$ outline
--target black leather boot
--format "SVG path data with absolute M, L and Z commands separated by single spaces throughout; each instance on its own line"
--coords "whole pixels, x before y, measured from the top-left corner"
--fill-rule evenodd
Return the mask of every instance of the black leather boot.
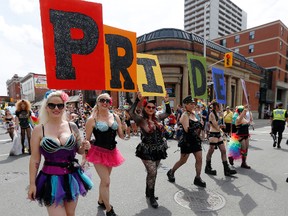
M 154 189 L 150 189 L 149 192 L 150 190 L 150 198 L 149 196 L 150 203 L 153 208 L 158 208 L 158 203 L 155 196 L 154 191 Z
M 234 165 L 234 161 L 233 157 L 228 157 L 228 158 L 230 165 L 234 166 L 232 165 Z
M 201 187 L 206 187 L 206 182 L 205 182 L 199 177 L 200 178 L 195 177 L 194 180 L 194 185 Z
M 227 161 L 223 161 L 224 173 L 225 176 L 229 176 L 233 175 L 237 173 L 236 170 L 231 170 L 228 165 L 228 162 Z
M 117 216 L 115 212 L 114 211 L 113 206 L 111 206 L 111 209 L 108 213 L 106 210 L 106 216 Z
M 211 165 L 211 161 L 206 161 L 205 172 L 206 174 L 213 175 L 217 175 L 217 174 L 216 170 L 213 170 Z
M 251 169 L 251 167 L 247 165 L 246 160 L 246 156 L 242 156 L 242 161 L 241 168 L 250 169 Z

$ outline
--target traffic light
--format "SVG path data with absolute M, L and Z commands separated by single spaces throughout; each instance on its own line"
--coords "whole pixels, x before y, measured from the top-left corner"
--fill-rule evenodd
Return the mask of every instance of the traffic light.
M 225 53 L 224 58 L 224 67 L 232 67 L 233 63 L 233 52 L 227 52 L 229 53 Z

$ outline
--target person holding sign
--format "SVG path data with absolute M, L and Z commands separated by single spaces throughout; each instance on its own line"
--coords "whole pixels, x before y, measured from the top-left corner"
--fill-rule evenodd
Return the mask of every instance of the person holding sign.
M 29 165 L 29 176 L 30 182 L 28 196 L 29 200 L 38 200 L 40 204 L 46 206 L 49 215 L 75 215 L 75 211 L 79 195 L 83 196 L 93 187 L 93 182 L 84 173 L 80 167 L 76 158 L 76 153 L 82 154 L 90 148 L 90 142 L 81 140 L 80 133 L 75 123 L 67 122 L 65 113 L 66 103 L 69 97 L 64 91 L 50 91 L 46 93 L 41 106 L 39 118 L 41 123 L 35 127 L 32 133 L 31 142 L 31 155 Z M 42 170 L 37 174 L 42 155 L 45 159 Z
M 171 108 L 170 108 L 168 96 L 164 96 L 164 101 L 166 108 L 165 113 L 162 113 L 156 116 L 156 101 L 144 99 L 143 104 L 142 115 L 136 114 L 135 111 L 138 104 L 142 98 L 141 93 L 138 93 L 138 96 L 129 111 L 131 118 L 135 120 L 136 124 L 140 127 L 141 131 L 141 142 L 136 148 L 136 156 L 141 159 L 145 167 L 147 172 L 146 183 L 146 197 L 149 198 L 151 206 L 156 209 L 158 206 L 157 198 L 155 196 L 155 185 L 157 174 L 157 169 L 160 163 L 160 159 L 165 159 L 167 156 L 167 144 L 163 135 L 164 126 L 160 122 L 166 118 L 171 114 Z
M 227 160 L 226 152 L 226 148 L 223 141 L 223 137 L 221 136 L 222 128 L 223 126 L 218 124 L 219 117 L 218 113 L 220 110 L 220 106 L 218 102 L 214 101 L 213 103 L 212 101 L 212 110 L 209 115 L 210 128 L 209 135 L 209 140 L 210 146 L 208 152 L 206 156 L 206 162 L 205 173 L 208 174 L 212 175 L 216 175 L 216 170 L 213 170 L 211 164 L 211 160 L 213 152 L 214 154 L 215 147 L 219 147 L 221 154 L 222 161 L 224 168 L 224 175 L 226 176 L 230 176 L 237 173 L 236 170 L 231 170 L 229 167 Z
M 183 134 L 179 141 L 178 147 L 180 147 L 181 151 L 180 159 L 175 164 L 172 169 L 168 171 L 167 175 L 170 182 L 175 182 L 174 174 L 176 170 L 186 163 L 191 153 L 193 153 L 196 161 L 195 165 L 196 171 L 196 176 L 194 180 L 194 184 L 201 187 L 206 187 L 206 183 L 200 177 L 202 165 L 202 154 L 201 137 L 201 133 L 203 126 L 200 121 L 196 118 L 195 111 L 194 111 L 196 103 L 191 96 L 187 96 L 183 101 L 186 111 L 182 115 L 180 119 L 180 123 L 182 124 L 183 128 Z
M 96 139 L 91 141 L 92 145 L 86 156 L 87 161 L 93 163 L 96 170 L 100 178 L 99 192 L 98 205 L 106 210 L 106 216 L 116 216 L 113 207 L 110 203 L 109 193 L 110 189 L 110 177 L 112 170 L 112 168 L 120 165 L 124 162 L 124 158 L 116 146 L 117 143 L 115 139 L 117 134 L 122 139 L 124 139 L 124 136 L 122 128 L 122 124 L 119 116 L 110 112 L 109 109 L 112 103 L 112 100 L 109 94 L 104 93 L 97 96 L 96 104 L 92 111 L 91 115 L 88 119 L 86 125 L 86 132 L 87 140 L 91 140 L 92 133 Z

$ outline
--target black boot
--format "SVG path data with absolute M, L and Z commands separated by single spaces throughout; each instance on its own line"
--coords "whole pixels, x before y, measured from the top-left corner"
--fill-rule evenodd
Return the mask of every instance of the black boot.
M 158 202 L 157 201 L 154 193 L 154 189 L 150 189 L 149 191 L 150 191 L 149 195 L 150 193 L 150 196 L 149 198 L 151 206 L 154 208 L 158 208 Z
M 224 170 L 224 174 L 225 176 L 229 176 L 233 175 L 237 173 L 236 170 L 231 170 L 228 165 L 228 162 L 226 161 L 221 162 L 223 163 Z
M 205 182 L 199 177 L 200 178 L 196 177 L 194 179 L 194 185 L 202 187 L 206 187 L 206 182 Z
M 106 210 L 106 216 L 117 216 L 115 212 L 114 211 L 113 207 L 111 205 L 111 209 L 108 213 Z
M 246 156 L 242 156 L 242 162 L 241 167 L 247 169 L 251 169 L 251 167 L 247 165 L 246 160 Z
M 174 181 L 175 183 L 175 179 L 174 174 L 171 168 L 167 173 L 168 179 L 168 181 L 173 183 Z
M 277 148 L 281 148 L 280 144 L 282 140 L 283 139 L 278 136 L 278 139 Z
M 233 157 L 228 157 L 228 158 L 230 165 L 234 166 L 232 165 L 234 165 L 234 161 Z
M 211 165 L 211 161 L 206 161 L 205 172 L 207 174 L 213 175 L 217 175 L 217 174 L 216 170 L 213 170 Z

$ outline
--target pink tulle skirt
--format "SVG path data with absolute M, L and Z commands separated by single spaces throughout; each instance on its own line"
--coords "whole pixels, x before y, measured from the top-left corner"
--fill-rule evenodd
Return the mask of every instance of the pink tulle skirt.
M 88 161 L 94 164 L 100 164 L 104 165 L 108 167 L 115 167 L 121 165 L 125 160 L 122 155 L 120 151 L 117 148 L 117 147 L 112 150 L 107 149 L 92 145 L 86 157 Z

